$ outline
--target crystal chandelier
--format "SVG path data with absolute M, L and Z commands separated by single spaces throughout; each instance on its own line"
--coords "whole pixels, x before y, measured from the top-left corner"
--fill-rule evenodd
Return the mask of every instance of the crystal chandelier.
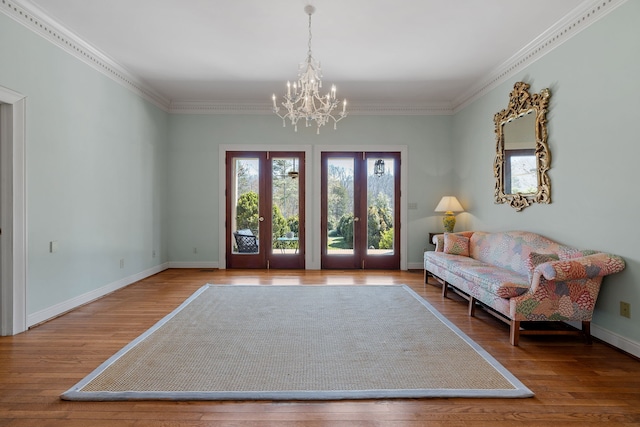
M 276 94 L 272 96 L 274 113 L 283 119 L 283 128 L 288 118 L 297 133 L 297 124 L 299 120 L 304 119 L 306 127 L 310 127 L 315 119 L 318 135 L 322 126 L 333 120 L 335 130 L 337 122 L 347 116 L 345 99 L 342 104 L 342 111 L 336 116 L 331 113 L 340 103 L 336 96 L 336 88 L 334 84 L 328 94 L 322 95 L 318 92 L 322 85 L 320 64 L 312 57 L 311 44 L 312 35 L 311 30 L 311 17 L 315 10 L 315 6 L 307 5 L 304 10 L 309 15 L 309 31 L 308 52 L 306 61 L 300 65 L 297 82 L 287 82 L 287 92 L 281 105 L 286 109 L 282 115 L 276 101 Z

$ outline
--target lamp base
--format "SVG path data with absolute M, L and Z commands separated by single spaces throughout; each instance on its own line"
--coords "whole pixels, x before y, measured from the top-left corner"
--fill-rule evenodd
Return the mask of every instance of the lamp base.
M 453 232 L 455 226 L 456 220 L 455 216 L 453 214 L 449 215 L 445 215 L 443 218 L 443 225 L 446 232 L 451 233 Z

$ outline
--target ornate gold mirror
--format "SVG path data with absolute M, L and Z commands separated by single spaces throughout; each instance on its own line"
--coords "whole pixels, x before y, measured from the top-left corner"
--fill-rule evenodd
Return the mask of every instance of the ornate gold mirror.
M 538 94 L 528 93 L 529 83 L 518 82 L 511 93 L 508 108 L 501 111 L 494 116 L 496 139 L 496 155 L 494 164 L 495 188 L 495 204 L 507 203 L 518 211 L 535 203 L 550 203 L 550 182 L 547 172 L 550 168 L 551 156 L 547 141 L 546 115 L 550 97 L 550 89 L 544 89 Z

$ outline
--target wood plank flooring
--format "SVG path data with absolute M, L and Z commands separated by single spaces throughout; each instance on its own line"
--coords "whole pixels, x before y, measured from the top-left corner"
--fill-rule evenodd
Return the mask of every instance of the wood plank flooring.
M 115 426 L 121 427 L 284 426 L 409 426 L 548 426 L 553 425 L 586 427 L 599 425 L 640 426 L 640 361 L 598 341 L 586 346 L 579 337 L 524 336 L 518 348 L 510 346 L 508 326 L 478 309 L 475 318 L 467 317 L 467 305 L 455 296 L 445 300 L 441 295 L 439 285 L 423 285 L 423 271 L 410 272 L 370 271 L 205 270 L 170 269 L 125 288 L 17 336 L 0 338 L 0 427 L 92 427 Z M 188 402 L 153 401 L 133 402 L 64 402 L 58 396 L 83 378 L 105 360 L 175 308 L 205 283 L 226 284 L 294 285 L 353 284 L 408 284 L 491 354 L 537 395 L 529 399 L 401 399 L 359 401 L 297 402 Z

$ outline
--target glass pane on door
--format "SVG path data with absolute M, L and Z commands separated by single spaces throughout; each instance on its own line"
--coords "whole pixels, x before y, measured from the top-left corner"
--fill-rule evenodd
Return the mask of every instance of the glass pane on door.
M 367 255 L 386 256 L 394 254 L 394 230 L 395 182 L 394 159 L 381 157 L 367 158 Z
M 233 254 L 255 254 L 259 252 L 258 238 L 260 229 L 259 182 L 259 158 L 233 158 L 233 181 L 231 187 L 231 198 L 232 202 L 231 211 L 231 227 L 228 228 L 233 235 L 231 237 Z
M 327 158 L 327 207 L 326 211 L 327 221 L 327 255 L 354 255 L 354 221 L 358 221 L 354 216 L 354 191 L 355 167 L 353 158 Z
M 272 220 L 271 224 L 272 232 L 272 253 L 283 255 L 297 254 L 299 247 L 299 215 L 300 198 L 299 187 L 299 159 L 295 157 L 275 157 L 271 159 L 272 173 Z

